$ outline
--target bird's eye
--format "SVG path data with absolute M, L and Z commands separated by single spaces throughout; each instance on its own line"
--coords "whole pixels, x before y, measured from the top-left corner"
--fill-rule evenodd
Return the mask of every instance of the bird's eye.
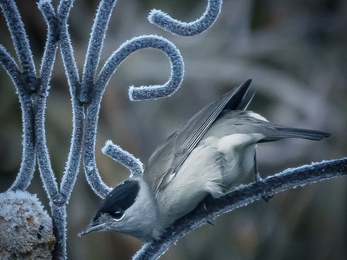
M 115 221 L 120 221 L 124 216 L 124 211 L 116 211 L 111 214 L 111 215 Z

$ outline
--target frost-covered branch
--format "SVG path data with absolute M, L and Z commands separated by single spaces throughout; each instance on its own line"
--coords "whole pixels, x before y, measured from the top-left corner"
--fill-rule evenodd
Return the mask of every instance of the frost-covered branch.
M 217 19 L 220 13 L 222 6 L 222 0 L 208 0 L 208 4 L 206 9 L 202 16 L 195 21 L 187 23 L 174 19 L 164 12 L 160 10 L 153 9 L 150 13 L 148 17 L 149 22 L 158 26 L 165 30 L 177 35 L 184 36 L 193 36 L 202 33 L 213 25 Z
M 61 54 L 65 71 L 68 81 L 70 89 L 74 96 L 79 95 L 80 87 L 79 76 L 76 62 L 74 56 L 74 52 L 71 43 L 70 35 L 68 31 L 68 26 L 67 22 L 70 11 L 73 4 L 73 0 L 61 0 L 60 4 L 59 4 L 57 13 L 60 29 L 60 46 Z
M 4 47 L 0 44 L 0 62 L 10 77 L 14 85 L 20 101 L 22 116 L 23 135 L 22 144 L 23 148 L 21 165 L 15 181 L 10 188 L 12 190 L 25 190 L 29 185 L 32 179 L 35 168 L 34 127 L 34 113 L 32 107 L 31 93 L 36 87 L 36 85 L 31 83 L 35 82 L 35 70 L 27 36 L 17 8 L 13 1 L 0 1 L 0 6 L 6 20 L 18 57 L 24 72 L 20 72 L 14 60 Z
M 98 120 L 102 96 L 111 77 L 119 66 L 129 55 L 138 50 L 146 48 L 154 48 L 163 51 L 169 59 L 171 64 L 171 75 L 169 80 L 163 85 L 135 87 L 130 87 L 129 92 L 129 96 L 131 100 L 142 100 L 146 99 L 167 97 L 174 93 L 180 86 L 182 82 L 184 73 L 184 66 L 183 59 L 178 49 L 169 41 L 161 37 L 153 35 L 136 37 L 124 43 L 112 54 L 103 67 L 95 84 L 93 82 L 93 78 L 89 77 L 89 81 L 85 81 L 82 86 L 93 86 L 87 91 L 89 96 L 84 99 L 90 101 L 87 105 L 86 115 L 84 151 L 84 168 L 88 182 L 96 194 L 103 198 L 108 194 L 111 189 L 102 180 L 98 171 L 95 156 L 95 146 Z M 84 69 L 90 73 L 89 67 Z M 102 36 L 97 39 L 103 39 Z M 103 42 L 100 40 L 100 44 Z
M 30 46 L 26 32 L 17 7 L 13 0 L 8 0 L 6 1 L 2 0 L 0 3 L 3 14 L 6 20 L 8 29 L 9 29 L 14 46 L 20 63 L 23 69 L 23 72 L 28 73 L 29 77 L 34 77 L 36 73 L 35 67 Z M 30 89 L 35 92 L 35 86 L 30 84 Z
M 48 26 L 48 29 L 44 54 L 41 61 L 40 80 L 40 86 L 34 98 L 35 114 L 35 147 L 38 165 L 39 166 L 41 178 L 44 184 L 47 194 L 53 206 L 58 204 L 60 206 L 64 204 L 64 198 L 61 197 L 51 164 L 46 141 L 45 124 L 45 116 L 46 102 L 51 74 L 52 74 L 53 66 L 57 49 L 57 44 L 56 37 L 53 36 L 57 26 L 53 8 L 49 1 L 41 1 L 38 6 L 43 15 Z
M 44 52 L 41 63 L 40 76 L 36 78 L 36 72 L 30 47 L 26 32 L 17 8 L 13 0 L 10 1 L 0 1 L 1 7 L 9 29 L 22 70 L 22 72 L 18 69 L 13 59 L 1 45 L 0 52 L 0 59 L 3 66 L 10 76 L 14 84 L 20 99 L 22 112 L 23 136 L 23 151 L 21 167 L 16 180 L 11 187 L 10 190 L 14 191 L 19 190 L 25 190 L 30 184 L 35 168 L 35 158 L 39 166 L 41 178 L 50 201 L 53 213 L 56 206 L 60 207 L 66 203 L 60 194 L 58 188 L 51 165 L 45 137 L 45 117 L 46 99 L 48 95 L 49 84 L 54 64 L 57 47 L 57 41 L 59 41 L 59 27 L 54 14 L 54 10 L 49 0 L 43 0 L 39 2 L 38 6 L 41 11 L 48 26 L 48 33 Z M 58 240 L 56 249 L 60 250 L 61 256 L 66 254 L 65 246 L 66 248 L 65 240 L 58 236 L 56 236 Z M 57 222 L 53 215 L 53 224 Z M 65 234 L 65 226 L 61 230 Z M 15 248 L 14 253 L 20 248 Z M 36 238 L 40 241 L 40 235 Z M 54 226 L 55 232 L 58 228 Z
M 253 183 L 247 185 L 243 185 L 237 188 L 233 191 L 217 199 L 210 197 L 206 198 L 196 209 L 179 220 L 169 227 L 160 240 L 152 242 L 146 243 L 138 253 L 133 258 L 133 260 L 150 260 L 157 259 L 163 254 L 175 243 L 189 232 L 207 223 L 207 221 L 240 207 L 245 206 L 255 201 L 259 200 L 264 196 L 272 195 L 289 189 L 314 183 L 318 181 L 326 180 L 343 175 L 347 175 L 347 158 L 325 161 L 318 163 L 314 163 L 295 168 L 288 169 L 282 172 Z
M 56 55 L 57 47 L 57 43 L 60 37 L 59 36 L 60 34 L 58 21 L 55 15 L 53 7 L 49 1 L 41 1 L 38 3 L 38 7 L 42 14 L 48 27 L 47 38 L 41 63 L 40 72 L 41 87 L 41 91 L 47 91 L 48 85 L 50 81 L 51 76 Z
M 136 37 L 122 44 L 109 58 L 101 70 L 96 85 L 95 93 L 101 93 L 109 81 L 110 78 L 119 66 L 129 55 L 138 50 L 148 48 L 152 48 L 160 50 L 166 54 L 170 61 L 171 67 L 171 75 L 168 81 L 163 85 L 145 86 L 137 87 L 131 86 L 129 89 L 129 98 L 133 101 L 162 98 L 171 96 L 180 86 L 183 80 L 184 72 L 184 64 L 183 59 L 179 51 L 173 43 L 162 37 L 154 35 L 141 35 L 143 36 Z
M 58 7 L 57 18 L 60 31 L 60 39 L 61 55 L 62 57 L 66 75 L 68 80 L 72 106 L 72 124 L 73 126 L 70 149 L 66 166 L 62 179 L 60 187 L 60 191 L 67 203 L 69 199 L 77 177 L 79 169 L 83 146 L 84 116 L 84 112 L 83 105 L 80 103 L 79 98 L 80 85 L 79 80 L 77 65 L 73 55 L 73 50 L 70 39 L 67 22 L 68 16 L 73 3 L 73 1 L 63 0 Z M 57 212 L 63 212 L 61 210 Z
M 72 132 L 70 149 L 66 166 L 60 185 L 59 201 L 58 201 L 52 205 L 52 215 L 54 227 L 54 232 L 57 242 L 53 254 L 55 259 L 66 259 L 66 205 L 68 202 L 78 175 L 82 151 L 83 130 L 84 116 L 83 106 L 79 103 L 79 94 L 80 86 L 77 66 L 73 55 L 73 51 L 68 30 L 67 20 L 73 1 L 66 1 L 62 0 L 58 7 L 57 17 L 52 15 L 51 18 L 46 20 L 47 24 L 53 24 L 54 26 L 49 26 L 47 41 L 54 40 L 60 40 L 61 51 L 63 62 L 69 85 L 69 89 L 71 97 L 72 107 Z
M 127 168 L 128 168 L 131 173 L 131 176 L 142 176 L 143 172 L 144 171 L 142 162 L 138 159 L 134 157 L 134 156 L 117 145 L 113 144 L 113 142 L 109 140 L 105 143 L 105 145 L 102 149 L 103 153 L 119 163 Z
M 100 57 L 101 52 L 107 29 L 110 17 L 116 3 L 116 0 L 102 0 L 99 5 L 94 23 L 92 29 L 85 60 L 82 79 L 82 87 L 80 100 L 84 103 L 89 103 L 89 95 L 93 90 L 93 82 L 96 72 Z

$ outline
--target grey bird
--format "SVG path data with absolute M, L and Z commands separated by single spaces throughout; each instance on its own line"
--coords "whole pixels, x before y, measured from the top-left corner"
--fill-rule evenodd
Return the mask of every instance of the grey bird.
M 133 176 L 115 187 L 106 197 L 91 222 L 80 235 L 96 231 L 112 230 L 133 236 L 143 241 L 149 241 L 159 239 L 165 229 L 179 219 L 194 209 L 208 194 L 216 198 L 225 194 L 241 182 L 256 164 L 256 145 L 260 143 L 271 142 L 287 138 L 299 138 L 317 141 L 327 138 L 330 134 L 322 131 L 289 127 L 271 123 L 259 114 L 245 110 L 255 94 L 254 90 L 250 89 L 251 80 L 247 80 L 242 85 L 226 94 L 220 99 L 207 106 L 198 112 L 160 145 L 151 156 L 142 177 Z M 256 170 L 256 179 L 260 178 Z

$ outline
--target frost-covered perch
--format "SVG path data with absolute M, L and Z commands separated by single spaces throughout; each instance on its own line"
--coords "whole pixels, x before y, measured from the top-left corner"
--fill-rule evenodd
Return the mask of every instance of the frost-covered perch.
M 153 9 L 148 16 L 149 22 L 156 25 L 161 28 L 174 34 L 182 36 L 193 36 L 202 33 L 213 25 L 217 19 L 220 13 L 222 6 L 222 0 L 208 0 L 208 4 L 205 11 L 202 16 L 195 21 L 187 23 L 174 19 L 164 12 L 160 10 Z
M 143 170 L 143 165 L 141 161 L 128 152 L 124 150 L 119 146 L 114 144 L 113 143 L 113 142 L 109 140 L 105 142 L 105 146 L 101 149 L 103 153 L 119 163 L 127 168 L 128 168 L 131 173 L 131 176 L 140 176 L 143 174 L 144 168 Z
M 210 197 L 206 198 L 196 209 L 172 225 L 164 234 L 160 240 L 147 243 L 141 248 L 133 258 L 133 260 L 150 260 L 157 259 L 169 249 L 177 240 L 185 235 L 190 231 L 195 229 L 207 223 L 207 221 L 217 217 L 224 213 L 228 212 L 240 207 L 247 206 L 248 204 L 260 199 L 264 196 L 268 196 L 293 188 L 300 187 L 320 181 L 329 179 L 343 175 L 347 175 L 347 158 L 333 160 L 320 162 L 289 169 L 282 172 L 250 184 L 240 186 L 233 191 L 217 199 Z

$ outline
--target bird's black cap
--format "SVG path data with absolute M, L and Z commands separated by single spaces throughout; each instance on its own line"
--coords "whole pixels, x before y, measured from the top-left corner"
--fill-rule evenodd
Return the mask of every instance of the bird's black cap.
M 107 213 L 111 215 L 111 216 L 115 214 L 119 214 L 119 212 L 125 212 L 128 208 L 132 206 L 135 201 L 139 191 L 140 187 L 138 181 L 132 180 L 126 180 L 115 187 L 105 198 L 102 204 L 96 214 L 94 220 L 99 218 L 100 214 Z

